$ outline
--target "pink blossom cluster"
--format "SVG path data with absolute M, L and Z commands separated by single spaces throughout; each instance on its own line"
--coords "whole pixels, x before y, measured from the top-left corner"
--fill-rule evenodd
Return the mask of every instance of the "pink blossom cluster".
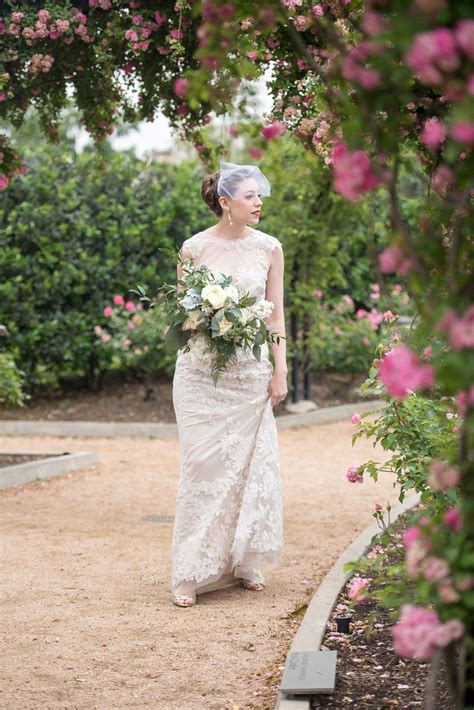
M 397 270 L 402 276 L 406 276 L 413 266 L 412 260 L 408 258 L 402 248 L 398 245 L 394 244 L 383 250 L 379 255 L 379 265 L 382 273 L 389 273 Z
M 37 53 L 32 55 L 31 62 L 29 68 L 29 73 L 34 74 L 40 72 L 46 73 L 50 71 L 52 67 L 55 60 L 53 56 L 46 54 Z
M 455 351 L 463 350 L 463 348 L 474 349 L 474 305 L 470 305 L 466 310 L 463 316 L 459 317 L 453 309 L 448 310 L 438 324 L 438 328 L 443 331 L 447 332 L 452 346 Z
M 370 296 L 371 300 L 379 300 L 380 298 L 380 287 L 378 283 L 375 283 L 371 285 L 371 292 Z
M 339 142 L 334 148 L 331 155 L 331 160 L 333 167 L 334 188 L 340 194 L 347 199 L 355 202 L 360 199 L 363 194 L 372 190 L 379 184 L 379 180 L 374 173 L 369 155 L 362 150 L 350 151 L 345 143 Z
M 351 483 L 364 483 L 363 474 L 360 473 L 358 468 L 354 467 L 349 467 L 346 472 L 346 479 Z
M 89 0 L 89 5 L 92 7 L 98 7 L 103 10 L 106 11 L 110 9 L 111 7 L 111 0 Z
M 122 305 L 127 311 L 132 312 L 136 310 L 135 304 L 131 301 L 125 301 L 122 295 L 118 294 L 114 296 L 113 301 L 114 305 L 118 305 L 118 306 Z M 106 306 L 103 312 L 106 317 L 110 317 L 113 315 L 114 311 L 112 306 Z
M 458 22 L 453 29 L 441 27 L 429 32 L 424 32 L 417 35 L 405 56 L 405 61 L 422 82 L 430 86 L 439 86 L 448 75 L 458 70 L 461 66 L 463 59 L 474 60 L 474 20 L 466 19 Z M 448 88 L 448 98 L 452 101 L 460 97 L 457 90 L 451 93 Z
M 441 623 L 436 611 L 412 605 L 403 605 L 399 622 L 393 627 L 392 632 L 396 653 L 407 658 L 420 659 L 431 659 L 437 648 L 444 648 L 454 641 L 461 638 L 464 633 L 464 625 L 460 620 L 454 619 Z
M 356 576 L 352 578 L 350 583 L 348 593 L 351 600 L 356 604 L 360 603 L 366 596 L 366 592 L 368 586 L 372 580 L 371 578 L 367 578 Z
M 270 140 L 274 138 L 278 137 L 282 135 L 286 132 L 286 124 L 281 121 L 276 121 L 271 124 L 267 126 L 262 127 L 261 134 L 265 140 Z
M 435 459 L 430 464 L 428 472 L 427 480 L 431 488 L 437 492 L 445 490 L 459 484 L 460 478 L 459 470 L 455 467 L 439 459 Z
M 353 47 L 349 48 L 348 52 L 342 59 L 341 73 L 344 78 L 359 85 L 366 90 L 371 91 L 375 89 L 380 85 L 381 78 L 379 70 L 368 67 L 363 63 L 370 56 L 379 52 L 381 48 L 372 42 L 364 41 Z
M 434 371 L 431 365 L 424 365 L 420 363 L 420 359 L 407 347 L 403 345 L 399 345 L 393 350 L 387 352 L 378 364 L 379 375 L 387 390 L 390 396 L 400 399 L 403 399 L 410 392 L 421 388 L 430 387 L 434 384 Z

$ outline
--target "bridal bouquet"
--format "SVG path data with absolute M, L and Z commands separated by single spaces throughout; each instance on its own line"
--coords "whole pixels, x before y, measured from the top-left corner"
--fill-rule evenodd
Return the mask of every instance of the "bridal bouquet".
M 165 337 L 174 347 L 181 348 L 186 352 L 190 350 L 192 337 L 200 335 L 204 338 L 207 350 L 211 355 L 211 374 L 215 384 L 229 363 L 237 362 L 237 349 L 241 348 L 252 352 L 256 359 L 260 361 L 261 347 L 264 343 L 280 343 L 280 336 L 266 326 L 265 320 L 273 311 L 273 303 L 265 300 L 259 300 L 247 293 L 241 293 L 232 283 L 232 277 L 221 273 L 215 273 L 204 265 L 196 269 L 190 259 L 183 259 L 183 276 L 175 286 L 167 284 L 162 288 L 161 297 L 165 307 L 167 322 L 169 326 Z

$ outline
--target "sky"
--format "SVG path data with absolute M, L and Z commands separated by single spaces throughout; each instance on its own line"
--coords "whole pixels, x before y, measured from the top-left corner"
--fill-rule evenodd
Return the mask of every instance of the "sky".
M 174 139 L 172 130 L 166 117 L 160 112 L 153 123 L 144 121 L 138 124 L 138 130 L 132 130 L 127 134 L 119 137 L 115 136 L 111 137 L 112 146 L 117 150 L 124 150 L 134 147 L 136 155 L 142 158 L 146 152 L 152 149 L 159 151 L 167 151 L 172 147 Z M 267 74 L 254 83 L 257 89 L 256 99 L 258 104 L 256 112 L 260 115 L 270 111 L 272 103 L 266 87 Z M 80 152 L 85 145 L 91 143 L 90 137 L 86 131 L 82 129 L 76 133 L 76 149 Z M 219 125 L 224 120 L 229 122 L 229 118 L 216 117 L 212 111 L 211 116 L 215 125 Z

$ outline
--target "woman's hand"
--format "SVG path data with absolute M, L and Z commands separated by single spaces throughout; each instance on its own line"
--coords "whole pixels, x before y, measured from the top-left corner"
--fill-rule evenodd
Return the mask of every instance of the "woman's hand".
M 286 373 L 274 372 L 270 379 L 268 389 L 271 400 L 272 406 L 275 406 L 286 398 L 288 392 L 287 381 L 287 377 Z

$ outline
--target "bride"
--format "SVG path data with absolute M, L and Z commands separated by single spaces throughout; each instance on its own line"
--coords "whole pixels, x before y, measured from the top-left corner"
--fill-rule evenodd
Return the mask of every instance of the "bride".
M 172 601 L 179 607 L 195 606 L 197 594 L 240 583 L 247 589 L 258 591 L 264 589 L 262 563 L 276 563 L 281 557 L 283 542 L 281 489 L 276 425 L 272 408 L 287 396 L 286 339 L 271 345 L 274 363 L 270 362 L 268 345 L 262 346 L 261 360 L 257 361 L 251 352 L 239 349 L 236 363 L 230 364 L 215 386 L 211 377 L 210 356 L 205 350 L 203 338 L 194 337 L 189 352 L 178 351 L 173 387 L 173 399 L 178 429 L 181 457 L 181 471 L 178 484 L 172 544 Z M 270 184 L 258 167 L 221 162 L 220 169 L 202 181 L 202 198 L 219 219 L 214 226 L 196 234 L 183 243 L 181 253 L 198 267 L 204 264 L 214 271 L 232 275 L 232 283 L 241 291 L 274 303 L 274 309 L 267 322 L 271 329 L 285 337 L 283 302 L 283 279 L 284 261 L 281 243 L 278 239 L 248 225 L 258 225 L 262 203 L 261 197 L 270 195 Z M 177 274 L 180 279 L 183 271 L 178 262 Z

